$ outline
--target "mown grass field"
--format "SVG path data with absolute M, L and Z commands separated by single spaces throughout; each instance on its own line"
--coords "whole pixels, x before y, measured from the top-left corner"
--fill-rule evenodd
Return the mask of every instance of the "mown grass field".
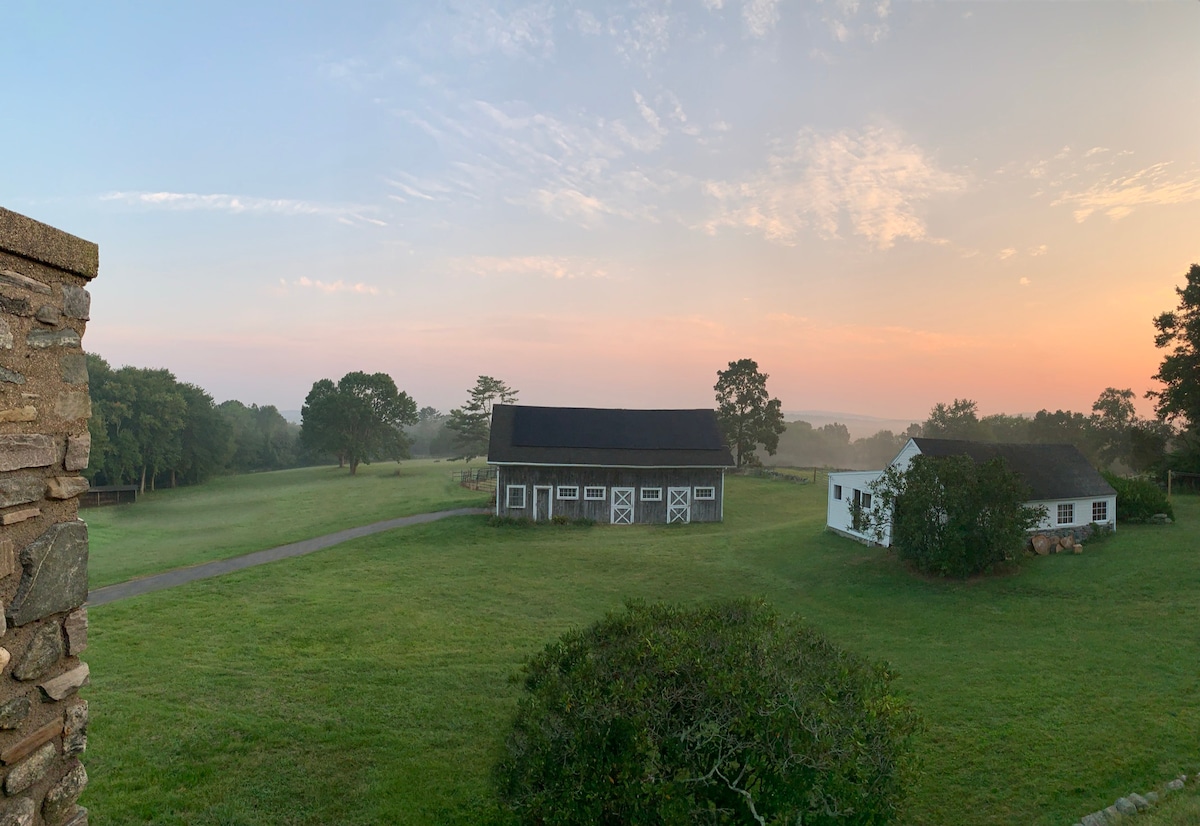
M 304 468 L 278 472 L 222 477 L 198 487 L 146 493 L 137 505 L 86 509 L 81 516 L 88 522 L 91 548 L 90 587 L 95 588 L 170 569 L 243 554 L 386 519 L 452 508 L 486 505 L 487 495 L 465 489 L 450 481 L 451 473 L 466 467 L 461 463 L 422 461 L 361 465 L 356 476 L 335 467 Z
M 908 824 L 1067 824 L 1125 794 L 1200 768 L 1200 502 L 1177 501 L 1178 525 L 1128 527 L 1082 554 L 1033 559 L 1016 575 L 967 583 L 918 580 L 879 551 L 824 533 L 824 488 L 738 477 L 729 481 L 725 524 L 665 528 L 487 527 L 485 518 L 465 517 L 373 536 L 304 557 L 92 609 L 90 646 L 92 723 L 86 763 L 92 780 L 83 800 L 96 824 L 465 824 L 497 822 L 487 775 L 518 695 L 509 678 L 525 657 L 569 627 L 586 624 L 631 597 L 689 603 L 736 595 L 764 595 L 785 610 L 798 612 L 844 646 L 894 665 L 898 686 L 928 724 L 919 746 L 925 774 L 912 792 Z M 94 554 L 97 563 L 123 540 L 145 518 L 118 525 Z M 314 481 L 314 501 L 331 502 Z M 271 527 L 255 524 L 260 540 Z

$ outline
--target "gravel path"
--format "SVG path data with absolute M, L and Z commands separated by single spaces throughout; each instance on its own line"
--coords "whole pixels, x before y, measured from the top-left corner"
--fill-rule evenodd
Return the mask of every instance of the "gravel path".
M 232 558 L 213 561 L 90 590 L 86 605 L 96 606 L 122 599 L 168 588 L 206 578 L 213 577 L 278 560 L 307 554 L 357 538 L 396 528 L 431 522 L 449 517 L 490 513 L 488 509 L 463 508 L 397 518 L 335 532 L 331 534 L 247 554 Z

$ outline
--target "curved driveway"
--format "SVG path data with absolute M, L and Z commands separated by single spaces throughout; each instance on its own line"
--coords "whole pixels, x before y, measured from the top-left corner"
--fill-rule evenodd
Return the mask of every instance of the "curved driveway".
M 213 561 L 102 587 L 89 591 L 86 606 L 96 606 L 122 599 L 168 588 L 201 579 L 213 577 L 282 559 L 304 555 L 353 539 L 397 528 L 436 521 L 453 516 L 487 514 L 491 510 L 474 508 L 463 508 L 397 518 L 336 532 L 331 534 L 226 559 Z

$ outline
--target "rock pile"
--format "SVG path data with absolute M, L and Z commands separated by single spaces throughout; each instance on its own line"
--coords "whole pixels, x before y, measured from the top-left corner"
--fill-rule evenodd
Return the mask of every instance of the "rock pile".
M 1073 826 L 1111 826 L 1124 821 L 1130 817 L 1149 810 L 1160 801 L 1161 796 L 1184 789 L 1189 780 L 1187 774 L 1182 774 L 1164 785 L 1161 793 L 1157 791 L 1148 791 L 1144 795 L 1135 793 L 1122 797 L 1106 808 L 1086 815 Z M 1200 781 L 1200 776 L 1194 774 L 1191 779 L 1193 782 Z

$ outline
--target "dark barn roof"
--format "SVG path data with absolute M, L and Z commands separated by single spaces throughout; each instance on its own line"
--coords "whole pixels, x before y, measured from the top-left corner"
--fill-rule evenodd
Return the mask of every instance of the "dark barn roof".
M 734 465 L 732 455 L 722 436 L 713 410 L 641 410 L 541 407 L 497 404 L 493 409 L 488 463 L 518 464 L 647 467 L 721 467 Z
M 990 443 L 930 438 L 913 438 L 922 455 L 934 456 L 969 455 L 976 463 L 983 463 L 997 457 L 1002 457 L 1010 470 L 1019 474 L 1030 487 L 1032 500 L 1045 500 L 1113 496 L 1115 491 L 1075 446 L 1067 444 L 1018 444 Z

